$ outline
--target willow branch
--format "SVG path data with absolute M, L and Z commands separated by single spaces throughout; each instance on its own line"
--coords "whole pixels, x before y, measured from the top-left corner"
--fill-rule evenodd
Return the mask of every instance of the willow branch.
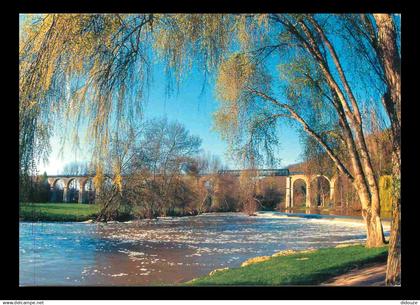
M 328 145 L 321 137 L 321 136 L 317 134 L 297 112 L 289 105 L 278 101 L 272 97 L 264 93 L 249 87 L 246 87 L 247 90 L 271 102 L 277 106 L 288 111 L 293 119 L 301 124 L 305 132 L 315 139 L 325 150 L 329 156 L 333 161 L 342 174 L 344 174 L 353 183 L 354 178 L 344 165 L 338 158 L 332 150 Z

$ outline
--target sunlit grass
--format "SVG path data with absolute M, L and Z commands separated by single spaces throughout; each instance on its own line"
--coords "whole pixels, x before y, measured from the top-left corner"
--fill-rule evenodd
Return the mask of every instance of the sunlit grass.
M 205 276 L 186 283 L 186 285 L 317 285 L 334 276 L 342 274 L 354 268 L 359 267 L 374 262 L 386 262 L 388 247 L 372 248 L 366 248 L 363 246 L 351 246 L 343 248 L 325 248 L 309 253 L 300 253 L 287 256 L 283 256 L 273 257 L 266 261 L 249 265 L 244 267 L 234 268 L 218 272 L 211 276 Z
M 87 220 L 92 219 L 97 215 L 100 209 L 100 206 L 95 204 L 59 203 L 20 203 L 20 219 L 26 221 L 83 221 Z

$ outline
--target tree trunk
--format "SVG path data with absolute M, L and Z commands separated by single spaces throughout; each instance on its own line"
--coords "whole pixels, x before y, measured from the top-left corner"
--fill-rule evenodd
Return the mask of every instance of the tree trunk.
M 376 178 L 374 174 L 372 165 L 362 129 L 361 125 L 356 127 L 356 135 L 357 133 L 356 141 L 358 145 L 359 153 L 361 157 L 361 162 L 363 166 L 363 171 L 365 174 L 367 184 L 369 188 L 370 198 L 370 208 L 366 212 L 366 222 L 368 234 L 366 247 L 376 247 L 383 246 L 385 242 L 383 231 L 382 223 L 380 219 L 380 210 L 381 210 L 378 184 Z
M 384 238 L 382 225 L 379 214 L 377 209 L 372 209 L 372 200 L 370 196 L 366 186 L 363 182 L 360 176 L 356 178 L 354 184 L 353 184 L 357 192 L 360 201 L 362 206 L 362 216 L 366 225 L 367 235 L 366 243 L 366 247 L 370 248 L 373 247 L 379 247 L 384 245 Z
M 367 210 L 363 210 L 362 213 L 366 223 L 367 229 L 367 234 L 366 247 L 370 248 L 373 247 L 379 247 L 384 245 L 384 239 L 383 230 L 381 222 L 379 215 L 371 210 L 371 211 Z
M 393 177 L 392 181 L 393 197 L 392 220 L 390 237 L 389 244 L 389 249 L 387 262 L 386 285 L 401 285 L 401 247 L 400 243 L 401 217 L 400 211 L 401 207 L 400 200 L 400 154 L 398 148 L 393 155 Z
M 401 208 L 400 191 L 401 142 L 400 137 L 401 115 L 401 59 L 398 51 L 396 29 L 391 15 L 387 14 L 374 14 L 374 18 L 376 23 L 378 33 L 377 44 L 374 46 L 382 65 L 388 89 L 383 98 L 383 102 L 391 122 L 393 149 L 393 198 L 392 221 L 387 266 L 386 285 L 400 285 L 401 280 L 400 276 L 401 266 L 400 232 L 401 218 L 400 212 Z
M 401 285 L 401 259 L 400 236 L 400 227 L 401 223 L 399 199 L 398 202 L 394 202 L 395 206 L 393 207 L 391 232 L 389 246 L 389 250 L 387 262 L 386 281 L 386 285 Z

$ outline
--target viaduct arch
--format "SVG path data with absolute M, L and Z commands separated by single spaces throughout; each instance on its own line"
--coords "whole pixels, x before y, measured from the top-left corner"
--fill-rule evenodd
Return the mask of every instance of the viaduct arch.
M 334 176 L 330 178 L 324 175 L 319 174 L 315 175 L 306 175 L 302 173 L 294 174 L 292 173 L 286 177 L 286 208 L 293 208 L 294 205 L 293 190 L 294 183 L 298 180 L 303 180 L 305 183 L 306 192 L 305 201 L 305 205 L 308 209 L 312 207 L 311 200 L 311 182 L 319 177 L 323 177 L 328 181 L 329 185 L 329 198 L 330 202 L 334 202 L 335 187 L 337 178 L 338 177 Z
M 63 184 L 63 195 L 62 202 L 69 202 L 69 191 L 70 185 L 73 181 L 77 182 L 79 186 L 78 195 L 78 203 L 84 203 L 86 200 L 87 191 L 85 189 L 86 183 L 92 178 L 87 176 L 49 176 L 48 181 L 50 188 L 50 201 L 53 202 L 57 201 L 58 197 L 57 199 L 56 184 L 61 180 Z

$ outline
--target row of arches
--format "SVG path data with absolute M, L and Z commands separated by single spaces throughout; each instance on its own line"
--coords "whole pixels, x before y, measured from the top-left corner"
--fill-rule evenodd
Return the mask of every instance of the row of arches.
M 75 177 L 67 178 L 49 178 L 48 182 L 50 186 L 50 202 L 65 202 L 72 203 L 76 202 L 81 203 L 94 203 L 96 194 L 96 192 L 92 178 L 88 177 L 79 178 Z
M 306 175 L 300 174 L 298 175 L 292 175 L 287 177 L 286 182 L 286 208 L 293 208 L 300 201 L 301 205 L 304 197 L 305 208 L 319 207 L 329 207 L 333 205 L 334 197 L 335 193 L 336 177 L 329 178 L 324 175 Z
M 318 207 L 329 207 L 333 202 L 337 177 L 328 178 L 326 175 L 311 175 L 298 174 L 286 176 L 286 208 L 292 208 L 300 204 L 304 203 L 307 208 Z M 63 202 L 94 203 L 96 195 L 98 191 L 95 189 L 92 177 L 51 177 L 47 179 L 50 186 L 50 202 Z M 112 184 L 112 180 L 106 177 L 104 183 L 105 185 Z

